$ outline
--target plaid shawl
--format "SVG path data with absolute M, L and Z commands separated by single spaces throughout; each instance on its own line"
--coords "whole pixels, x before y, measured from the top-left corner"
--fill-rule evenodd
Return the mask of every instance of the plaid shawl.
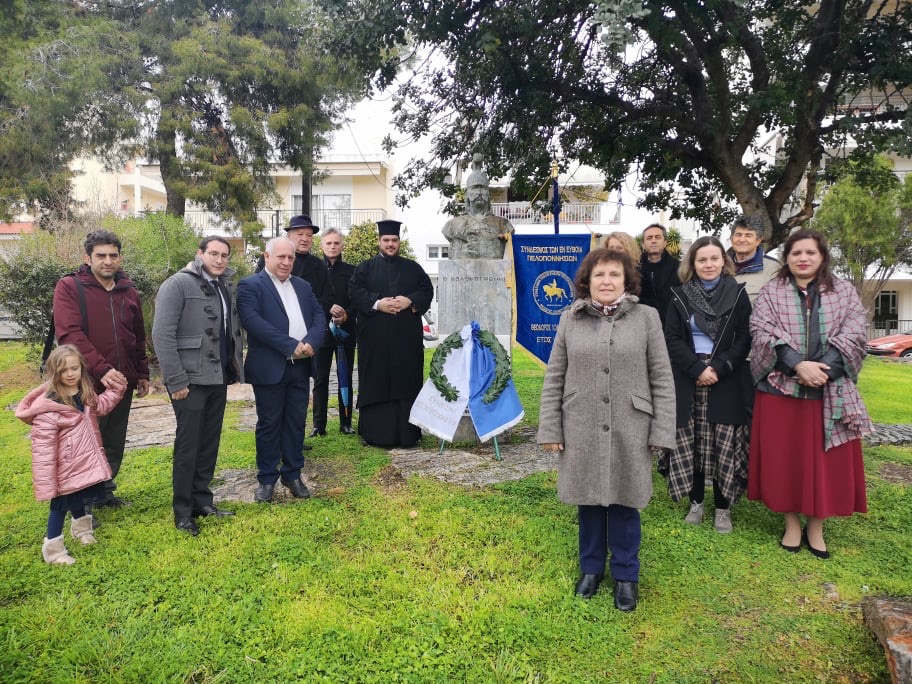
M 819 292 L 819 335 L 823 352 L 832 347 L 841 354 L 847 374 L 827 383 L 823 389 L 824 446 L 826 450 L 873 432 L 873 427 L 855 384 L 865 357 L 866 329 L 866 314 L 854 287 L 846 281 L 835 277 L 833 288 Z M 796 379 L 774 369 L 777 359 L 776 346 L 784 344 L 800 352 L 806 350 L 808 341 L 799 290 L 790 280 L 784 281 L 776 278 L 764 285 L 754 306 L 750 324 L 752 337 L 751 370 L 755 384 L 765 376 L 770 385 L 787 396 L 800 397 L 804 389 Z

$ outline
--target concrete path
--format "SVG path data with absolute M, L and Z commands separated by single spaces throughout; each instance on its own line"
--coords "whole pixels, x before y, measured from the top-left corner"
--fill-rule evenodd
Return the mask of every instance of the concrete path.
M 534 429 L 529 425 L 513 430 L 512 443 L 501 444 L 502 461 L 496 461 L 492 442 L 467 448 L 458 448 L 448 445 L 441 456 L 438 449 L 391 450 L 392 466 L 398 476 L 407 479 L 415 474 L 465 486 L 482 486 L 523 478 L 531 474 L 556 469 L 557 457 L 540 449 L 535 443 Z M 175 428 L 173 412 L 166 396 L 155 395 L 141 400 L 134 400 L 127 436 L 127 449 L 173 444 Z M 244 471 L 218 471 L 216 476 L 226 488 L 227 500 L 252 501 L 252 490 L 256 487 L 255 472 L 252 468 Z M 228 401 L 240 403 L 237 430 L 254 431 L 256 420 L 253 391 L 251 385 L 231 385 L 228 392 Z M 912 445 L 912 425 L 896 425 L 876 424 L 876 433 L 865 440 L 868 445 Z M 317 471 L 327 465 L 309 458 L 304 478 L 310 488 L 317 492 L 332 491 L 336 473 L 322 473 Z M 334 406 L 338 387 L 334 364 L 330 374 L 330 399 L 329 418 L 338 419 L 338 411 Z M 357 388 L 357 371 L 352 390 L 353 404 Z M 353 436 L 352 449 L 360 449 L 360 442 Z M 284 488 L 277 487 L 277 499 L 284 494 Z M 308 430 L 313 425 L 308 415 Z
M 528 426 L 513 431 L 513 443 L 501 444 L 502 461 L 495 460 L 492 442 L 467 449 L 458 448 L 448 445 L 441 456 L 436 449 L 391 450 L 392 466 L 406 479 L 414 475 L 422 475 L 465 486 L 481 486 L 523 478 L 530 474 L 556 469 L 556 457 L 541 450 L 534 442 L 535 436 L 532 428 Z M 159 396 L 134 401 L 127 437 L 127 448 L 167 445 L 173 443 L 175 427 L 173 412 L 167 399 Z M 230 388 L 228 401 L 241 402 L 237 429 L 250 432 L 255 428 L 256 416 L 251 385 L 235 385 Z M 865 441 L 870 445 L 912 445 L 912 425 L 892 425 L 876 424 L 877 432 Z M 338 412 L 330 406 L 330 418 L 338 418 Z M 360 448 L 359 442 L 353 437 L 353 449 Z M 246 480 L 255 487 L 255 480 L 251 477 Z M 332 386 L 331 396 L 336 392 Z

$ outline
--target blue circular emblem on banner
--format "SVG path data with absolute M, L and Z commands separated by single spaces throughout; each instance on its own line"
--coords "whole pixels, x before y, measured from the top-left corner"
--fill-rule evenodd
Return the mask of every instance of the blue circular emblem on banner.
M 532 290 L 532 296 L 538 308 L 545 313 L 552 315 L 559 315 L 570 306 L 574 298 L 574 291 L 573 282 L 563 271 L 551 270 L 540 274 L 535 281 Z

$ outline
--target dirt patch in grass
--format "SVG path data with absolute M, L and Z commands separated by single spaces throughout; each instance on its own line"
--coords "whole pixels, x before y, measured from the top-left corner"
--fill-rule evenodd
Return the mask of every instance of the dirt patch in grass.
M 405 484 L 405 479 L 399 471 L 392 465 L 388 465 L 379 472 L 375 477 L 375 483 L 382 489 L 387 492 L 394 491 L 402 488 Z
M 352 464 L 343 461 L 307 459 L 302 474 L 302 479 L 315 496 L 340 496 L 355 479 L 355 473 Z M 213 482 L 212 491 L 216 502 L 230 502 L 253 503 L 254 492 L 258 485 L 255 468 L 247 469 L 224 469 L 216 472 Z M 293 499 L 288 489 L 278 483 L 275 488 L 273 501 L 277 503 Z
M 41 377 L 35 369 L 25 364 L 18 364 L 0 372 L 0 389 L 29 389 L 37 385 L 41 381 Z
M 313 482 L 313 488 L 318 492 L 334 495 L 341 493 L 357 479 L 353 464 L 347 461 L 331 459 L 307 459 L 302 477 L 310 487 Z
M 912 484 L 912 466 L 894 463 L 882 463 L 879 468 L 879 473 L 882 478 L 887 481 L 893 483 L 901 484 L 905 486 Z

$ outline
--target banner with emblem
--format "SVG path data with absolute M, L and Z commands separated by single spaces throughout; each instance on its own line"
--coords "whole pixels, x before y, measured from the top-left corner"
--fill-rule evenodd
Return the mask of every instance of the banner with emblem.
M 575 295 L 573 283 L 580 264 L 589 251 L 592 235 L 514 235 L 512 236 L 516 307 L 516 341 L 544 363 L 548 362 L 561 313 L 571 305 Z

